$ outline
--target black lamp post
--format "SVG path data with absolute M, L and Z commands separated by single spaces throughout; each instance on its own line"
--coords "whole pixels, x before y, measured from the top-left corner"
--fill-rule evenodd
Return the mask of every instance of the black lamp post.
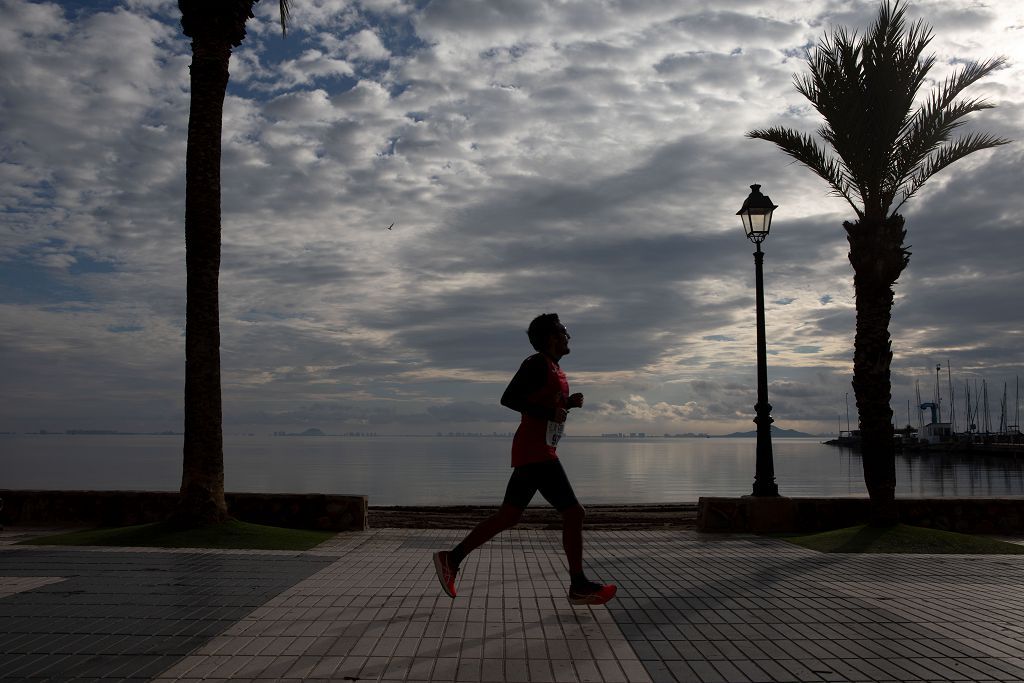
M 737 215 L 741 216 L 747 237 L 756 245 L 755 259 L 758 399 L 755 406 L 757 430 L 755 478 L 752 496 L 779 496 L 778 488 L 775 482 L 770 426 L 774 420 L 770 417 L 771 406 L 768 402 L 764 304 L 762 264 L 763 256 L 760 245 L 769 234 L 772 215 L 777 206 L 772 204 L 770 198 L 760 193 L 760 185 L 754 184 Z

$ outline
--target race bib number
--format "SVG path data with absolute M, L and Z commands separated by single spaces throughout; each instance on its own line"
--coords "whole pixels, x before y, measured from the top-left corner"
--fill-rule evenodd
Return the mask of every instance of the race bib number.
M 565 423 L 560 423 L 552 421 L 547 421 L 546 440 L 546 444 L 552 447 L 556 447 L 559 441 L 562 437 L 564 433 Z

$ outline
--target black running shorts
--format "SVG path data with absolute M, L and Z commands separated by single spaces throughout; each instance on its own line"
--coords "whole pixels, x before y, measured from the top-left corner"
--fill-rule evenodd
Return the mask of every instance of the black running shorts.
M 565 472 L 559 460 L 550 460 L 519 466 L 514 469 L 507 486 L 503 504 L 520 509 L 526 508 L 538 490 L 553 507 L 560 512 L 579 504 Z

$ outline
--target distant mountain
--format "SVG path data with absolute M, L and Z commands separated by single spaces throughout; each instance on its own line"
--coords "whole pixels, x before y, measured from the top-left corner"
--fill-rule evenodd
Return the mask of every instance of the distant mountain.
M 276 437 L 314 436 L 325 436 L 324 432 L 317 428 L 310 428 L 300 433 L 296 433 L 280 431 L 275 431 L 272 435 Z
M 804 438 L 817 436 L 790 429 L 783 429 L 773 425 L 770 427 L 772 436 L 785 437 L 800 437 Z M 711 437 L 713 438 L 731 438 L 756 437 L 757 433 L 755 429 L 754 431 L 736 432 L 725 435 L 717 435 Z

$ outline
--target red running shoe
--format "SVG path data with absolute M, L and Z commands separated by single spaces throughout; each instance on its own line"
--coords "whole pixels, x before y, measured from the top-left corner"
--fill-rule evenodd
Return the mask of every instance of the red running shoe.
M 435 568 L 437 576 L 446 594 L 452 598 L 456 597 L 455 579 L 457 574 L 458 569 L 451 566 L 449 562 L 449 552 L 445 551 L 435 552 L 433 558 Z
M 568 599 L 572 605 L 600 605 L 605 603 L 612 599 L 616 595 L 617 587 L 612 584 L 601 585 L 601 584 L 592 583 L 587 586 L 578 588 L 570 588 L 568 595 Z

